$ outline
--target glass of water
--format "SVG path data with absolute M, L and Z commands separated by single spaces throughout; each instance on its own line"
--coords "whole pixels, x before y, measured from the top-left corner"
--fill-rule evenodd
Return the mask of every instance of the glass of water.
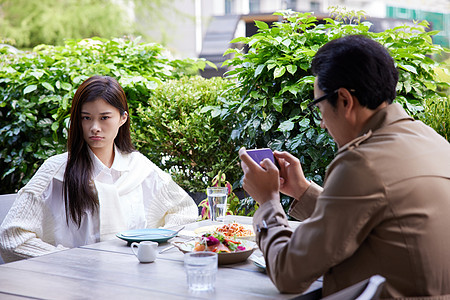
M 215 285 L 217 269 L 218 269 L 218 260 L 217 253 L 206 251 L 204 252 L 190 252 L 185 254 L 184 259 L 184 264 L 186 272 L 187 280 L 188 285 L 190 290 L 195 291 L 209 291 L 214 289 Z
M 208 187 L 207 190 L 208 204 L 209 202 L 211 221 L 223 221 L 225 217 L 227 209 L 227 201 L 228 187 Z

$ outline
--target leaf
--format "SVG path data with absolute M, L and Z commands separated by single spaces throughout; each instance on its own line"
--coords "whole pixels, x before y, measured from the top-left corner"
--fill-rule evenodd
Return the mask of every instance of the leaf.
M 288 147 L 288 150 L 291 151 L 292 151 L 299 147 L 302 141 L 302 140 L 304 133 L 301 133 L 297 135 L 297 136 L 290 140 Z
M 273 99 L 272 100 L 272 104 L 276 111 L 281 112 L 282 112 L 283 104 L 283 99 L 281 98 L 275 98 Z
M 242 131 L 241 129 L 234 129 L 233 131 L 232 129 L 231 135 L 232 136 L 230 136 L 232 140 L 235 140 L 239 138 Z
M 417 74 L 417 72 L 416 68 L 410 65 L 406 65 L 400 64 L 399 65 L 401 68 L 406 70 L 415 74 Z
M 260 66 L 259 64 L 255 71 L 254 77 L 257 77 L 263 70 L 265 66 L 264 64 L 260 64 Z
M 216 107 L 214 107 L 211 111 L 211 115 L 214 119 L 215 118 L 218 116 L 220 116 L 221 112 L 220 108 Z
M 38 81 L 41 78 L 44 73 L 43 71 L 39 70 L 34 70 L 36 71 L 32 71 L 30 74 L 36 78 Z
M 203 107 L 200 111 L 200 114 L 203 114 L 215 108 L 214 106 L 207 106 Z
M 265 132 L 266 132 L 271 129 L 273 125 L 276 120 L 275 116 L 272 114 L 268 116 L 261 125 L 261 129 Z
M 72 85 L 70 83 L 64 82 L 61 84 L 61 87 L 63 90 L 70 91 L 72 90 Z
M 427 88 L 428 89 L 434 91 L 436 91 L 437 87 L 435 83 L 431 82 L 424 82 L 424 83 Z
M 273 68 L 277 66 L 275 63 L 270 63 L 272 64 L 268 64 L 267 67 L 267 68 L 269 71 Z
M 73 81 L 74 84 L 79 84 L 88 78 L 88 77 L 84 75 L 82 75 L 74 77 L 72 81 Z
M 153 90 L 157 88 L 158 87 L 158 83 L 154 81 L 147 81 L 146 80 L 145 85 L 148 90 Z
M 403 84 L 404 88 L 405 88 L 405 92 L 408 93 L 411 91 L 411 85 L 409 81 L 405 81 Z
M 55 92 L 55 91 L 52 85 L 47 82 L 45 82 L 41 83 L 42 86 L 48 90 L 53 91 L 51 92 Z
M 327 136 L 327 134 L 323 133 L 319 135 L 316 140 L 316 144 L 320 144 L 326 140 Z
M 27 94 L 32 92 L 36 90 L 37 89 L 37 85 L 31 85 L 27 86 L 23 91 L 23 94 Z
M 274 71 L 274 79 L 279 77 L 283 76 L 286 70 L 285 66 L 280 66 L 282 67 L 276 67 Z
M 239 50 L 233 48 L 229 48 L 223 53 L 223 57 L 224 56 L 231 53 L 236 53 L 240 54 Z
M 268 24 L 262 21 L 255 20 L 255 25 L 260 29 L 264 30 L 269 28 Z
M 57 130 L 59 127 L 59 123 L 57 122 L 53 122 L 55 123 L 52 123 L 51 127 L 52 131 L 57 131 Z
M 289 65 L 287 66 L 287 70 L 290 74 L 294 75 L 297 70 L 297 66 L 295 65 Z
M 291 131 L 294 127 L 294 123 L 292 121 L 288 120 L 283 122 L 279 125 L 278 129 L 279 131 L 286 132 Z
M 308 129 L 306 133 L 306 137 L 309 139 L 313 138 L 312 137 L 315 133 L 315 132 L 314 128 L 309 128 L 311 129 Z
M 305 118 L 302 119 L 299 123 L 300 127 L 305 128 L 309 127 L 310 121 L 309 119 L 305 117 Z
M 242 42 L 245 43 L 248 41 L 248 37 L 238 37 L 230 41 L 230 43 L 238 43 Z
M 290 44 L 291 44 L 291 40 L 290 39 L 286 39 L 284 40 L 283 40 L 282 44 L 285 46 L 289 48 Z

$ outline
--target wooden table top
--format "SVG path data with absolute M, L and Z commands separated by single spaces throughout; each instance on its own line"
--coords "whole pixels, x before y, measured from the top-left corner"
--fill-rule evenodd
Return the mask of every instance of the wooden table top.
M 280 294 L 267 275 L 249 260 L 241 263 L 220 266 L 217 273 L 215 290 L 208 292 L 190 292 L 187 285 L 183 262 L 183 253 L 174 248 L 158 255 L 156 261 L 152 263 L 139 263 L 124 240 L 116 239 L 57 252 L 39 257 L 0 265 L 0 299 L 24 299 L 22 297 L 40 299 L 138 299 L 144 298 L 155 299 L 289 299 L 297 296 L 293 294 Z M 212 221 L 203 221 L 187 225 L 181 233 L 191 231 L 198 227 L 210 225 Z M 251 223 L 251 218 L 233 217 L 233 220 L 246 224 Z M 321 281 L 316 281 L 309 290 L 313 290 L 321 286 Z M 171 243 L 160 243 L 158 250 L 168 247 Z

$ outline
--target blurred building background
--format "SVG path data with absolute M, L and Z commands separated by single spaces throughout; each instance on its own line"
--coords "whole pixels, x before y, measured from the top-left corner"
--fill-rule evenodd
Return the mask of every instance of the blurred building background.
M 450 0 L 75 0 L 0 0 L 0 46 L 29 51 L 39 44 L 63 45 L 66 39 L 79 39 L 97 36 L 103 38 L 128 37 L 132 39 L 138 36 L 143 36 L 143 41 L 160 43 L 171 51 L 175 56 L 183 58 L 192 57 L 202 57 L 214 63 L 220 68 L 226 58 L 222 55 L 231 46 L 229 42 L 236 37 L 254 35 L 257 31 L 253 21 L 258 20 L 269 23 L 279 21 L 279 17 L 272 14 L 276 11 L 286 9 L 302 12 L 313 12 L 319 20 L 329 16 L 329 7 L 333 6 L 355 11 L 364 10 L 368 19 L 373 25 L 371 30 L 376 32 L 418 20 L 427 20 L 430 24 L 430 29 L 441 31 L 438 35 L 433 37 L 435 43 L 446 47 L 450 47 Z M 225 70 L 209 69 L 202 75 L 206 77 L 221 75 Z
M 416 20 L 427 20 L 432 30 L 440 30 L 439 34 L 433 38 L 435 43 L 448 47 L 450 43 L 450 0 L 177 0 L 172 3 L 177 10 L 173 10 L 173 15 L 165 15 L 170 21 L 164 31 L 158 30 L 151 30 L 146 33 L 157 40 L 163 40 L 165 45 L 180 57 L 204 57 L 220 66 L 225 59 L 222 55 L 226 49 L 230 47 L 229 41 L 236 37 L 243 36 L 250 36 L 256 32 L 253 20 L 260 20 L 268 23 L 278 21 L 278 17 L 272 15 L 276 10 L 289 9 L 302 12 L 313 12 L 319 19 L 329 16 L 328 9 L 332 5 L 354 10 L 364 10 L 367 15 L 367 20 L 373 23 L 372 31 L 379 31 Z

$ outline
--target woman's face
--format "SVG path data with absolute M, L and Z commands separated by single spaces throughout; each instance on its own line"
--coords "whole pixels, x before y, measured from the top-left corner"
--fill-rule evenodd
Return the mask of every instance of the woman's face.
M 119 110 L 102 99 L 100 98 L 97 100 L 85 103 L 81 106 L 81 121 L 84 139 L 94 153 L 97 155 L 99 151 L 110 150 L 112 151 L 115 137 L 116 137 L 119 129 L 126 121 L 128 116 L 126 112 L 122 117 Z

